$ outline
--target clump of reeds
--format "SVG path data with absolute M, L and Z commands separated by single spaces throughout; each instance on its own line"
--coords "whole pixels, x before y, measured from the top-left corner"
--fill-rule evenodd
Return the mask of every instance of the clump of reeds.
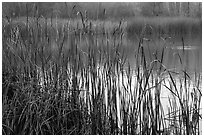
M 34 18 L 32 22 L 28 17 L 25 26 L 9 24 L 9 29 L 7 25 L 3 28 L 3 50 L 2 54 L 3 78 L 2 84 L 3 88 L 2 119 L 2 134 L 34 134 L 38 135 L 49 134 L 54 135 L 59 134 L 63 135 L 68 134 L 133 134 L 141 135 L 160 134 L 170 134 L 171 131 L 175 134 L 200 134 L 199 121 L 201 118 L 200 105 L 202 96 L 200 86 L 201 79 L 195 74 L 195 87 L 191 90 L 192 80 L 185 69 L 180 72 L 178 77 L 165 67 L 163 63 L 165 54 L 165 48 L 155 54 L 149 59 L 144 49 L 145 30 L 140 36 L 137 48 L 135 51 L 135 67 L 132 68 L 125 51 L 123 30 L 120 22 L 114 30 L 114 35 L 118 29 L 119 37 L 115 35 L 109 36 L 112 31 L 105 33 L 105 37 L 101 40 L 96 33 L 88 33 L 90 28 L 93 31 L 90 25 L 91 21 L 85 21 L 82 12 L 79 12 L 81 15 L 82 26 L 83 32 L 79 26 L 74 29 L 70 29 L 71 23 L 69 22 L 65 25 L 59 25 L 60 20 L 50 24 L 49 20 L 45 18 L 41 20 Z M 172 95 L 174 99 L 169 99 L 169 111 L 167 117 L 164 111 L 161 101 L 162 87 L 166 87 Z M 177 83 L 179 81 L 179 88 Z M 83 45 L 86 46 L 85 50 Z

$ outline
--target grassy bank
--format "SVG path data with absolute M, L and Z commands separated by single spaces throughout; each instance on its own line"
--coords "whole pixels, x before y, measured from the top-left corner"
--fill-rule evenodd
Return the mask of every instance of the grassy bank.
M 70 19 L 46 18 L 29 18 L 23 17 L 10 20 L 4 19 L 3 20 L 4 29 L 8 31 L 4 33 L 10 33 L 11 26 L 17 26 L 22 30 L 19 32 L 25 32 L 27 26 L 35 27 L 38 23 L 43 30 L 42 32 L 48 31 L 48 35 L 49 34 L 56 37 L 57 31 L 69 30 L 69 32 L 80 34 L 85 33 L 90 33 L 96 35 L 102 35 L 109 32 L 109 35 L 113 35 L 121 33 L 126 34 L 128 38 L 132 38 L 136 36 L 138 38 L 142 37 L 141 34 L 146 35 L 144 36 L 149 38 L 168 37 L 174 37 L 180 39 L 183 37 L 192 38 L 197 37 L 201 37 L 202 33 L 202 23 L 201 19 L 197 18 L 179 17 L 138 17 L 132 18 L 128 21 L 124 20 L 116 21 L 112 20 L 99 21 L 101 20 L 90 20 L 82 15 L 78 15 L 79 18 L 74 20 Z
M 193 37 L 202 36 L 202 20 L 198 18 L 177 17 L 151 17 L 147 18 L 141 17 L 139 17 L 128 21 L 127 28 L 127 33 L 128 33 L 130 37 L 134 34 L 139 35 L 144 31 L 145 35 L 150 36 L 168 36 L 178 37 L 181 36 Z
M 135 68 L 131 68 L 125 51 L 124 38 L 124 31 L 122 22 L 118 22 L 105 25 L 102 23 L 101 28 L 96 26 L 91 20 L 85 21 L 82 16 L 78 21 L 69 21 L 64 20 L 62 24 L 50 19 L 25 18 L 25 21 L 11 21 L 3 24 L 2 47 L 3 47 L 2 56 L 2 92 L 3 96 L 2 107 L 2 134 L 25 134 L 40 135 L 49 134 L 53 135 L 60 134 L 93 134 L 105 135 L 125 134 L 149 135 L 182 134 L 200 134 L 201 104 L 202 91 L 201 90 L 201 74 L 195 72 L 194 76 L 188 75 L 185 66 L 177 72 L 167 69 L 163 64 L 163 59 L 165 55 L 165 48 L 158 52 L 162 54 L 155 54 L 150 63 L 146 62 L 148 56 L 144 53 L 143 40 L 146 36 L 142 31 L 140 37 L 135 50 Z M 164 88 L 170 93 L 168 111 L 167 116 L 161 102 L 161 96 Z M 105 38 L 103 43 L 99 46 L 99 31 Z M 81 48 L 82 39 L 86 40 L 85 46 L 88 50 L 84 51 Z M 182 65 L 182 54 L 178 54 Z

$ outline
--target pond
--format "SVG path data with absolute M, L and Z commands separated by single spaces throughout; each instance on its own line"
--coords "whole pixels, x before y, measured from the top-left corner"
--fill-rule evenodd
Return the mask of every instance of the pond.
M 78 45 L 84 52 L 87 52 L 87 50 L 90 45 L 95 46 L 98 48 L 105 47 L 119 47 L 121 51 L 120 52 L 124 52 L 124 54 L 127 58 L 127 60 L 130 64 L 132 69 L 136 66 L 135 60 L 135 56 L 138 52 L 139 42 L 142 47 L 143 47 L 144 51 L 144 55 L 147 62 L 147 64 L 154 60 L 156 58 L 161 59 L 162 55 L 162 50 L 164 50 L 163 60 L 162 64 L 164 65 L 166 69 L 168 69 L 173 70 L 171 69 L 178 70 L 185 69 L 188 73 L 192 74 L 196 72 L 201 74 L 202 70 L 202 39 L 200 36 L 195 38 L 187 37 L 183 38 L 180 36 L 165 37 L 163 38 L 162 36 L 158 38 L 143 38 L 142 42 L 140 41 L 138 37 L 133 37 L 129 38 L 125 37 L 121 39 L 121 37 L 107 37 L 109 38 L 102 36 L 93 36 L 91 37 L 86 37 L 80 38 Z M 65 46 L 69 45 L 70 44 L 65 44 Z M 112 49 L 112 52 L 114 52 L 114 49 Z
M 104 87 L 105 104 L 106 104 L 107 109 L 109 104 L 109 92 L 113 89 L 104 83 L 112 82 L 116 89 L 115 91 L 117 106 L 117 110 L 118 124 L 122 126 L 124 115 L 120 113 L 123 109 L 124 97 L 126 104 L 130 100 L 129 108 L 134 108 L 134 100 L 138 98 L 138 87 L 138 82 L 140 84 L 138 77 L 140 72 L 144 80 L 141 85 L 143 89 L 144 94 L 148 93 L 148 92 L 152 94 L 152 102 L 154 109 L 157 100 L 156 93 L 159 92 L 159 102 L 163 105 L 159 108 L 166 120 L 166 124 L 170 124 L 171 120 L 167 118 L 170 117 L 170 112 L 180 110 L 179 99 L 171 93 L 177 91 L 176 88 L 180 92 L 176 95 L 180 96 L 186 108 L 189 105 L 191 114 L 192 105 L 195 101 L 196 96 L 199 96 L 199 93 L 196 93 L 197 89 L 201 89 L 201 85 L 197 85 L 197 81 L 201 82 L 202 66 L 202 38 L 182 38 L 174 37 L 151 39 L 143 38 L 141 42 L 138 38 L 134 39 L 132 38 L 93 36 L 86 37 L 81 36 L 75 41 L 79 51 L 85 53 L 84 59 L 87 58 L 90 48 L 95 49 L 96 53 L 94 56 L 99 60 L 96 61 L 97 67 L 96 74 L 98 78 L 91 79 L 94 77 L 92 73 L 89 74 L 89 79 L 90 83 L 88 87 L 81 85 L 82 89 L 86 89 L 89 93 L 83 92 L 81 96 L 82 98 L 86 98 L 88 94 L 93 94 L 93 92 L 100 92 L 100 89 L 93 89 L 93 81 L 95 86 Z M 110 74 L 110 80 L 107 75 L 103 75 L 106 70 L 106 64 L 107 58 L 112 61 L 113 64 L 118 61 L 114 61 L 116 55 L 120 56 L 118 59 L 121 63 L 124 58 L 126 59 L 121 71 L 115 75 Z M 144 69 L 142 62 L 138 63 L 136 58 L 141 54 L 140 48 L 137 47 L 143 47 L 142 57 L 144 55 L 147 68 Z M 143 74 L 147 71 L 148 72 L 153 64 L 155 65 L 152 68 L 153 73 L 151 73 L 148 82 L 148 87 L 145 87 L 145 78 Z M 174 110 L 170 110 L 172 104 L 177 104 Z M 63 46 L 71 45 L 69 40 L 68 43 Z M 141 116 L 145 115 L 145 112 L 141 112 Z M 88 63 L 88 61 L 84 60 L 84 64 Z M 198 124 L 202 127 L 202 121 Z M 102 52 L 105 56 L 100 57 Z M 196 120 L 191 118 L 190 122 Z M 138 73 L 138 68 L 142 70 Z M 175 115 L 180 115 L 176 111 Z M 172 72 L 171 76 L 168 72 Z M 139 57 L 141 61 L 143 59 Z M 160 63 L 157 63 L 159 59 Z M 173 75 L 173 81 L 171 78 Z M 105 54 L 107 52 L 110 54 Z

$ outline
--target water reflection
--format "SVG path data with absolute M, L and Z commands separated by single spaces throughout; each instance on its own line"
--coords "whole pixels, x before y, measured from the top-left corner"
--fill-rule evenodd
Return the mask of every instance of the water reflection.
M 87 99 L 92 100 L 93 93 L 101 95 L 106 108 L 110 105 L 111 106 L 109 101 L 114 99 L 117 105 L 117 110 L 118 121 L 118 125 L 122 125 L 123 114 L 121 114 L 123 107 L 128 104 L 127 108 L 134 109 L 136 103 L 140 97 L 138 91 L 142 91 L 144 95 L 143 99 L 147 97 L 149 93 L 152 95 L 152 100 L 153 108 L 156 109 L 156 101 L 161 103 L 160 110 L 166 121 L 166 124 L 169 124 L 169 112 L 181 110 L 179 99 L 170 90 L 175 88 L 179 89 L 178 95 L 181 97 L 186 106 L 192 105 L 195 100 L 195 96 L 201 96 L 193 91 L 201 90 L 201 87 L 197 85 L 197 77 L 201 77 L 202 68 L 201 61 L 202 52 L 201 39 L 185 39 L 185 41 L 172 39 L 165 40 L 161 39 L 143 39 L 143 41 L 134 40 L 123 37 L 114 37 L 86 36 L 81 36 L 76 39 L 68 39 L 64 46 L 65 47 L 64 52 L 70 48 L 70 44 L 74 44 L 81 55 L 83 62 L 86 72 L 77 73 L 78 85 L 80 93 L 80 99 L 87 103 Z M 142 47 L 146 63 L 148 69 L 144 69 L 142 64 L 138 63 L 136 59 L 138 54 L 141 54 L 141 48 L 138 47 Z M 115 62 L 115 58 L 119 63 L 123 62 L 122 58 L 127 58 L 121 71 L 115 70 L 115 64 L 110 64 Z M 96 62 L 96 66 L 91 66 L 89 58 L 90 49 L 94 51 L 93 53 L 96 60 L 91 60 Z M 146 79 L 145 74 L 153 64 L 153 71 L 147 81 L 147 85 L 145 88 L 145 81 Z M 71 70 L 72 61 L 69 66 L 70 72 L 67 76 L 69 77 L 70 88 L 72 86 L 73 78 L 71 74 L 76 70 Z M 107 62 L 110 62 L 109 66 L 114 72 L 110 73 L 106 65 Z M 170 110 L 170 103 L 175 104 L 176 110 Z M 174 72 L 172 74 L 175 85 L 171 84 L 173 83 L 168 72 Z M 185 82 L 185 76 L 184 72 L 188 72 L 188 75 Z M 143 79 L 139 82 L 138 75 Z M 159 101 L 156 97 L 156 94 L 159 95 Z M 136 73 L 138 68 L 140 73 Z M 145 111 L 140 113 L 144 115 Z M 89 69 L 89 67 L 93 67 L 93 69 Z M 117 98 L 110 98 L 114 96 Z M 141 103 L 141 109 L 143 106 Z M 69 95 L 64 95 L 68 97 Z
M 196 38 L 187 37 L 182 40 L 182 38 L 175 38 L 171 37 L 165 40 L 161 37 L 148 39 L 144 38 L 143 39 L 141 43 L 138 37 L 135 37 L 135 39 L 131 38 L 124 37 L 118 36 L 119 37 L 103 36 L 99 36 L 95 35 L 97 36 L 88 36 L 90 37 L 85 36 L 81 36 L 79 41 L 78 46 L 82 51 L 86 53 L 88 52 L 88 48 L 90 45 L 95 48 L 107 50 L 110 50 L 110 52 L 114 52 L 114 51 L 118 46 L 121 54 L 125 54 L 123 55 L 127 56 L 127 60 L 131 65 L 132 68 L 134 68 L 136 64 L 135 63 L 135 56 L 138 52 L 138 46 L 143 46 L 144 51 L 144 55 L 146 59 L 147 63 L 148 63 L 152 62 L 155 58 L 155 57 L 159 59 L 159 58 L 163 57 L 163 65 L 168 69 L 174 69 L 178 70 L 185 69 L 188 73 L 197 72 L 201 72 L 202 70 L 202 40 L 200 37 Z M 162 57 L 162 52 L 164 49 L 164 54 Z

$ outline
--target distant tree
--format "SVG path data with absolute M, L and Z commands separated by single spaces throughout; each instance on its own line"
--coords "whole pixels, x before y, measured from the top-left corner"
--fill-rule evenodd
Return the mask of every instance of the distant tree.
M 154 2 L 142 3 L 144 2 L 140 3 L 141 13 L 140 11 L 141 15 L 146 16 L 153 16 L 154 12 Z
M 201 17 L 202 13 L 202 2 L 154 2 L 126 3 L 122 2 L 118 3 L 112 2 L 96 2 L 92 3 L 88 2 L 7 2 L 2 2 L 2 13 L 3 17 L 11 17 L 13 18 L 23 16 L 31 16 L 29 17 L 43 16 L 48 18 L 52 17 L 67 18 L 76 18 L 79 11 L 80 11 L 84 14 L 86 10 L 86 16 L 90 19 L 115 19 L 128 18 L 140 15 L 143 16 L 180 16 L 197 17 Z
M 198 8 L 197 16 L 202 17 L 202 3 L 200 2 L 199 1 Z

